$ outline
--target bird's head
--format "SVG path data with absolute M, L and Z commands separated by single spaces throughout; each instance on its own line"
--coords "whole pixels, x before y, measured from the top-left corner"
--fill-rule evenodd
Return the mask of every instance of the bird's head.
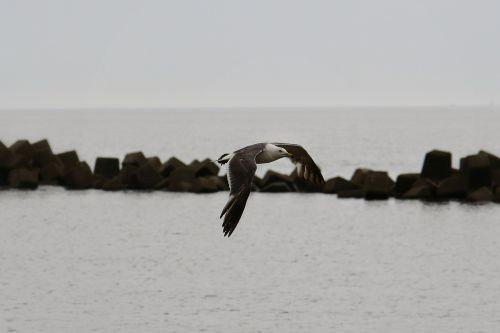
M 280 147 L 276 147 L 278 148 L 277 153 L 280 157 L 284 157 L 293 158 L 293 154 L 289 153 L 286 149 Z

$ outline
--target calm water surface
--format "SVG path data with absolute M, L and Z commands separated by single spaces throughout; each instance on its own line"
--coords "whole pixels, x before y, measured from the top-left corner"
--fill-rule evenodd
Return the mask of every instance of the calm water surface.
M 103 111 L 99 110 L 15 111 L 0 111 L 0 139 L 9 145 L 19 138 L 34 140 L 48 138 L 56 152 L 74 149 L 92 166 L 97 156 L 113 156 L 122 157 L 129 151 L 142 150 L 147 155 L 157 155 L 164 159 L 174 155 L 186 161 L 196 158 L 216 158 L 225 152 L 229 152 L 246 145 L 262 141 L 281 142 L 297 142 L 305 146 L 322 168 L 324 174 L 329 177 L 340 175 L 348 178 L 358 166 L 386 170 L 394 177 L 403 172 L 420 171 L 424 154 L 428 151 L 437 148 L 453 152 L 455 165 L 458 165 L 458 158 L 485 149 L 500 155 L 500 141 L 498 137 L 498 125 L 500 121 L 500 107 L 472 108 L 445 108 L 365 108 L 299 109 L 171 110 L 167 112 L 156 110 Z M 292 171 L 293 167 L 285 159 L 273 163 L 273 168 L 282 171 Z
M 223 238 L 218 216 L 228 193 L 201 195 L 160 192 L 133 192 L 67 191 L 46 186 L 34 192 L 0 190 L 0 332 L 415 332 L 498 332 L 500 328 L 500 204 L 466 205 L 455 202 L 440 204 L 394 201 L 368 202 L 318 194 L 252 194 L 240 225 L 230 239 Z M 348 175 L 359 165 L 387 170 L 393 175 L 403 171 L 419 171 L 424 152 L 435 147 L 451 150 L 458 155 L 471 154 L 481 148 L 500 154 L 500 143 L 496 138 L 499 110 L 428 110 L 399 113 L 391 109 L 374 113 L 341 111 L 312 113 L 248 111 L 209 113 L 107 113 L 89 112 L 70 114 L 61 111 L 37 114 L 0 112 L 0 139 L 8 144 L 18 138 L 38 139 L 47 136 L 56 151 L 74 148 L 92 164 L 96 155 L 118 155 L 136 149 L 165 158 L 174 154 L 186 160 L 214 155 L 263 139 L 303 142 L 318 160 L 327 176 Z M 292 169 L 285 161 L 274 167 L 285 171 Z

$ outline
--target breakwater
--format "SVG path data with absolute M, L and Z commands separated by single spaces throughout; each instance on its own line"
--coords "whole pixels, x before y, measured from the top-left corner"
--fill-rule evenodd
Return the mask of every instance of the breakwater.
M 141 152 L 132 152 L 125 155 L 121 161 L 116 157 L 97 157 L 92 169 L 85 161 L 80 160 L 77 152 L 73 150 L 60 153 L 54 153 L 48 141 L 46 139 L 31 143 L 26 140 L 19 140 L 8 146 L 0 142 L 0 188 L 35 189 L 42 185 L 62 186 L 73 190 L 96 189 L 108 191 L 133 190 L 160 190 L 181 192 L 208 193 L 228 190 L 227 178 L 220 174 L 220 168 L 209 159 L 195 160 L 187 164 L 173 156 L 164 162 L 158 157 L 147 157 Z M 398 199 L 445 200 L 461 200 L 471 202 L 493 201 L 500 202 L 500 158 L 488 152 L 484 151 L 460 158 L 460 164 L 456 169 L 452 165 L 452 156 L 450 152 L 434 150 L 427 153 L 423 158 L 423 165 L 419 172 L 400 174 L 393 181 L 387 172 L 362 168 L 356 169 L 350 179 L 339 177 L 328 179 L 324 185 L 312 185 L 297 176 L 296 170 L 290 176 L 270 170 L 262 178 L 254 177 L 253 190 L 263 192 L 316 192 L 328 194 L 335 194 L 340 198 L 362 198 L 368 200 L 383 200 L 393 197 Z

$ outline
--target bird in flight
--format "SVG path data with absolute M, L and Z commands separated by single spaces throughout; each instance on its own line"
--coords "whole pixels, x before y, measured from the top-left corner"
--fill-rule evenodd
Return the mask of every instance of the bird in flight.
M 290 158 L 297 168 L 297 175 L 314 184 L 324 184 L 324 179 L 319 168 L 304 148 L 300 145 L 287 143 L 258 143 L 240 149 L 230 154 L 224 154 L 215 161 L 222 165 L 228 162 L 228 169 L 227 176 L 230 189 L 230 194 L 229 199 L 222 211 L 220 218 L 224 216 L 223 227 L 224 236 L 230 236 L 235 229 L 242 215 L 251 190 L 251 186 L 257 166 L 257 164 L 268 163 L 284 157 Z

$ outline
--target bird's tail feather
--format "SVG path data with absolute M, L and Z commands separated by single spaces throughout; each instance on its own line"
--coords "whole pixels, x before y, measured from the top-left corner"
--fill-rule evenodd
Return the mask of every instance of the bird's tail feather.
M 222 165 L 223 165 L 229 161 L 231 156 L 230 154 L 226 153 L 222 155 L 216 160 L 214 161 L 220 163 Z

